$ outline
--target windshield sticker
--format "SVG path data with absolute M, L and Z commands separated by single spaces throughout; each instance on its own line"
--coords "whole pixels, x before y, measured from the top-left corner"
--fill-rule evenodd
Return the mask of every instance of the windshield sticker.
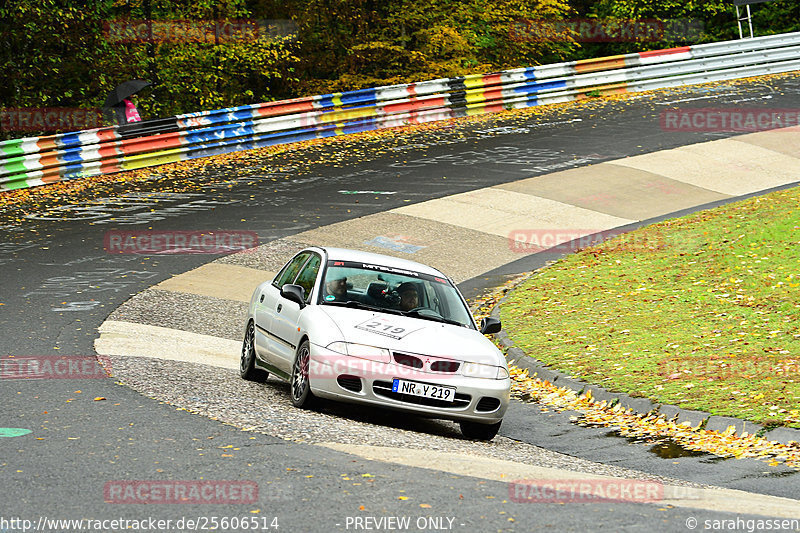
M 420 273 L 415 272 L 396 268 L 364 263 L 360 266 L 365 269 L 372 270 L 378 270 L 383 272 L 394 273 L 403 275 L 416 277 L 420 277 Z
M 325 300 L 328 301 L 333 301 L 337 298 L 333 295 L 327 295 L 326 297 L 325 295 Z
M 409 334 L 422 328 L 419 328 L 411 330 L 397 325 L 390 319 L 381 317 L 376 317 L 368 320 L 355 326 L 356 329 L 358 329 L 399 340 Z
M 444 284 L 450 285 L 448 280 L 435 275 L 398 268 L 369 263 L 347 261 L 329 260 L 327 264 L 329 268 L 332 267 L 341 267 L 354 269 L 364 271 L 392 274 L 405 276 L 428 281 L 433 281 Z M 402 280 L 406 282 L 411 280 Z

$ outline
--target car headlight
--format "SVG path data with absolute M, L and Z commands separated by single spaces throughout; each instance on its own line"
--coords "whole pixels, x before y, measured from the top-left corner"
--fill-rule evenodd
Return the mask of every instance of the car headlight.
M 370 360 L 387 363 L 391 362 L 391 356 L 389 350 L 373 346 L 341 341 L 337 341 L 328 345 L 327 349 L 337 353 Z
M 504 379 L 510 377 L 507 369 L 503 367 L 469 362 L 465 362 L 462 366 L 462 375 L 469 377 L 474 377 L 488 379 Z

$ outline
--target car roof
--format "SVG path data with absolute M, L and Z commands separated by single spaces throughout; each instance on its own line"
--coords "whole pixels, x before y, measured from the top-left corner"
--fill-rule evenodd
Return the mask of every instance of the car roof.
M 370 263 L 388 267 L 409 270 L 432 275 L 448 277 L 440 271 L 427 265 L 417 262 L 386 255 L 357 250 L 331 247 L 314 247 L 322 250 L 326 253 L 328 260 L 351 261 Z

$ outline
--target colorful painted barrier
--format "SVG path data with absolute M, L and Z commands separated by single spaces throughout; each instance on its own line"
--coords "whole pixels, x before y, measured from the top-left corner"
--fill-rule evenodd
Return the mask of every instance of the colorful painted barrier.
M 758 38 L 708 44 L 523 68 L 494 73 L 375 88 L 194 113 L 138 123 L 43 137 L 32 137 L 0 142 L 0 190 L 11 190 L 237 151 L 339 135 L 569 101 L 595 95 L 631 92 L 800 70 L 800 32 Z

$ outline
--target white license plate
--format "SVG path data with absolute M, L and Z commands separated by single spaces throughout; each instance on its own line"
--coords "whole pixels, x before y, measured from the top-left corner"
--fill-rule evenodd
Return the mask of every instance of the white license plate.
M 439 400 L 447 402 L 454 402 L 456 387 L 446 387 L 425 383 L 405 380 L 394 377 L 393 382 L 392 391 L 397 393 L 406 394 Z

